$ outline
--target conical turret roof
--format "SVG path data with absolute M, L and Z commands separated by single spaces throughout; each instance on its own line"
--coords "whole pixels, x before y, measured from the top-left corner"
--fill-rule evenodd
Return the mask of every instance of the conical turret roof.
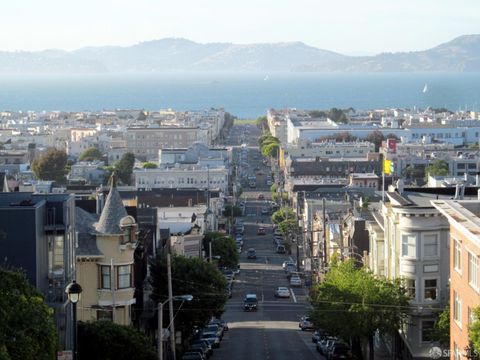
M 95 228 L 99 233 L 108 234 L 121 234 L 123 233 L 119 226 L 120 220 L 128 215 L 125 208 L 123 204 L 119 193 L 116 187 L 116 176 L 114 172 L 111 177 L 111 187 L 106 200 L 105 205 L 103 209 L 99 220 L 95 227 Z

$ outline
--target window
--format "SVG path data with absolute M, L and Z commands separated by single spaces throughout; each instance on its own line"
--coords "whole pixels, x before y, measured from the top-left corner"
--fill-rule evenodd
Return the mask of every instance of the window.
M 117 278 L 118 286 L 119 289 L 129 288 L 133 287 L 132 283 L 132 266 L 130 265 L 125 265 L 123 266 L 118 266 L 118 274 Z
M 454 300 L 453 313 L 453 317 L 456 323 L 460 326 L 461 326 L 461 300 L 456 291 L 454 291 Z
M 477 290 L 479 289 L 478 278 L 478 257 L 475 255 L 469 252 L 468 255 L 468 280 L 470 285 Z
M 438 234 L 424 234 L 423 237 L 423 251 L 424 257 L 437 257 L 438 255 L 438 248 L 439 250 L 438 241 Z
M 112 308 L 108 308 L 110 309 L 98 309 L 97 312 L 97 320 L 100 321 L 113 321 L 113 313 Z
M 454 258 L 453 260 L 454 264 L 454 268 L 457 272 L 461 272 L 462 268 L 461 263 L 461 246 L 460 242 L 456 239 L 454 239 Z
M 437 279 L 425 279 L 424 282 L 424 300 L 430 300 L 432 301 L 437 299 L 437 291 L 438 293 L 437 286 Z
M 467 312 L 468 310 L 468 325 L 470 326 L 475 320 L 475 316 L 473 311 L 472 308 L 468 307 Z
M 110 289 L 111 287 L 111 285 L 110 266 L 105 266 L 101 265 L 99 271 L 100 275 L 99 288 L 102 289 Z
M 453 360 L 462 360 L 462 354 L 457 344 L 455 342 L 454 345 L 454 349 Z
M 433 320 L 425 320 L 420 324 L 422 324 L 421 341 L 423 342 L 427 342 L 434 341 L 434 325 L 435 321 Z
M 402 256 L 410 257 L 415 258 L 416 256 L 416 235 L 412 234 L 408 234 L 410 235 L 403 235 L 402 238 Z
M 405 284 L 406 292 L 409 297 L 413 299 L 415 299 L 416 295 L 415 279 L 405 279 Z

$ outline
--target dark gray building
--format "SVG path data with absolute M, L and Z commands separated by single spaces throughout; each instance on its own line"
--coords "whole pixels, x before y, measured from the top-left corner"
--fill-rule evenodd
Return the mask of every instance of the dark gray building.
M 69 346 L 69 332 L 66 327 L 72 322 L 67 321 L 68 308 L 65 287 L 75 276 L 75 200 L 73 195 L 61 194 L 38 194 L 13 192 L 11 193 L 0 193 L 0 264 L 9 268 L 22 269 L 30 283 L 34 285 L 45 297 L 46 302 L 54 309 L 57 328 L 62 346 Z

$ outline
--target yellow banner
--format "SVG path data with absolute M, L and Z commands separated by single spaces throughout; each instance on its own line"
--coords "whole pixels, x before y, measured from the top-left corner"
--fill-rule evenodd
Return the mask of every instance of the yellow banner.
M 390 160 L 385 159 L 384 161 L 384 165 L 383 170 L 386 175 L 391 175 L 392 173 L 392 161 Z

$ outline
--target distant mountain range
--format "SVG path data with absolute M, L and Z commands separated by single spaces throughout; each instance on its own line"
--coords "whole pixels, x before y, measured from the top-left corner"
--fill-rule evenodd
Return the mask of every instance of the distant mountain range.
M 33 52 L 20 51 L 16 52 L 0 52 L 0 73 L 101 73 L 187 71 L 261 71 L 328 72 L 480 72 L 480 35 L 466 35 L 427 50 L 411 52 L 383 53 L 373 56 L 349 56 L 309 46 L 301 42 L 269 43 L 242 45 L 227 43 L 214 43 L 202 44 L 184 39 L 169 38 L 141 43 L 126 47 L 111 46 L 82 48 L 74 51 L 48 50 Z

